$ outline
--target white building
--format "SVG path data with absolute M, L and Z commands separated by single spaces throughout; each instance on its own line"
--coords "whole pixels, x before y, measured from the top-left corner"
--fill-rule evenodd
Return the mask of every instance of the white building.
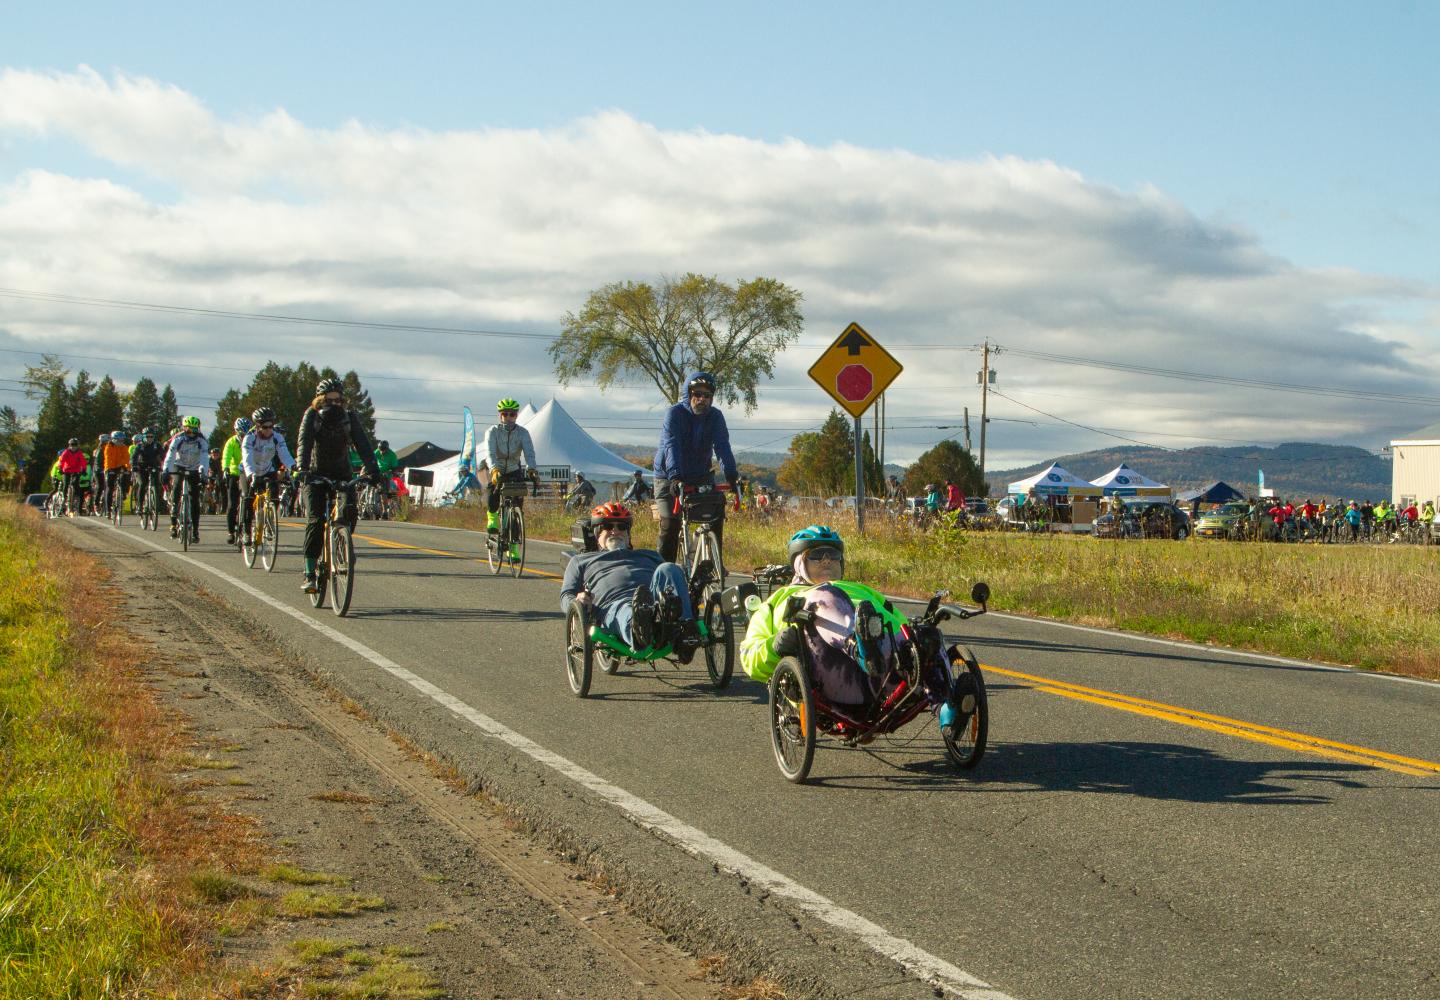
M 1405 438 L 1391 441 L 1390 446 L 1392 457 L 1392 502 L 1402 505 L 1411 500 L 1422 503 L 1426 500 L 1440 500 L 1440 423 L 1435 423 L 1412 433 Z

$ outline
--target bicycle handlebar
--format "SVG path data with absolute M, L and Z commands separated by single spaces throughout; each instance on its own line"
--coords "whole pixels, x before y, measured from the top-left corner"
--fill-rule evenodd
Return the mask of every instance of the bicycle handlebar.
M 682 506 L 682 497 L 697 493 L 705 493 L 710 492 L 725 493 L 732 492 L 730 485 L 726 482 L 711 486 L 683 486 L 681 494 L 675 495 L 672 507 L 672 514 L 680 514 Z M 739 508 L 739 495 L 736 491 L 732 509 L 738 512 Z

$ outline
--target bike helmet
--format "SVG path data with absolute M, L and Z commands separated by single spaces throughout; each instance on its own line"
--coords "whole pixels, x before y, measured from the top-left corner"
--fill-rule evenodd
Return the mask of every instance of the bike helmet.
M 497 412 L 514 411 L 519 412 L 520 406 L 516 400 L 512 398 L 503 398 L 497 402 L 496 406 Z
M 836 548 L 844 555 L 844 543 L 840 536 L 834 529 L 824 525 L 810 525 L 796 532 L 791 536 L 787 548 L 788 557 L 792 561 L 799 555 L 813 548 L 826 547 Z
M 143 429 L 141 433 L 148 438 L 149 437 L 153 437 L 156 433 L 153 427 L 148 427 L 148 426 Z
M 716 379 L 711 373 L 700 371 L 691 374 L 687 382 L 686 389 L 687 396 L 697 388 L 707 389 L 713 396 L 716 388 Z
M 633 515 L 629 508 L 622 503 L 616 502 L 607 502 L 592 508 L 590 518 L 591 526 L 597 529 L 606 527 L 621 526 L 629 529 L 633 522 Z
M 194 430 L 198 432 L 201 426 L 201 422 L 198 417 L 192 415 L 184 418 L 182 422 L 182 426 L 184 430 Z
M 343 397 L 345 390 L 343 382 L 335 378 L 324 378 L 316 385 L 315 396 L 323 396 L 330 393 L 339 393 Z
M 381 440 L 378 446 L 378 450 L 384 451 L 389 449 L 389 442 L 386 440 Z
M 110 437 L 111 443 L 119 445 L 124 445 L 129 442 L 126 433 L 122 430 L 118 430 L 111 433 Z
M 68 447 L 73 448 L 78 448 L 80 443 L 79 439 L 73 437 L 68 440 Z
M 234 429 L 237 435 L 246 435 L 252 428 L 252 422 L 250 418 L 240 416 L 234 422 Z
M 251 417 L 255 425 L 267 423 L 274 423 L 276 420 L 276 414 L 272 407 L 262 406 L 254 410 Z
M 109 442 L 110 436 L 108 433 L 101 433 L 98 438 L 99 443 L 103 445 Z
M 220 449 L 211 447 L 209 455 L 212 459 L 220 457 Z

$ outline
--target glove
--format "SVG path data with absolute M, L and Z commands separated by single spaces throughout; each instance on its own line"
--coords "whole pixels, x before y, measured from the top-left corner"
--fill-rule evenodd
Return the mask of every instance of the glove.
M 785 627 L 776 637 L 774 641 L 775 652 L 782 657 L 799 655 L 801 640 L 799 629 L 795 627 Z
M 739 483 L 738 476 L 733 477 L 727 477 L 726 481 L 732 493 L 739 495 Z
M 680 478 L 673 478 L 669 480 L 669 492 L 671 496 L 678 497 L 682 496 L 684 492 L 684 481 Z
M 499 486 L 501 479 L 501 473 L 499 468 L 491 469 L 489 478 L 492 486 Z

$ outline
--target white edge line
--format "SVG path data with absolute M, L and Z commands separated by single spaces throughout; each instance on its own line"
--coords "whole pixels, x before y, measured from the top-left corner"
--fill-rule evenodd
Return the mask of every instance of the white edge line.
M 237 578 L 204 562 L 103 522 L 96 523 L 128 539 L 214 575 L 248 595 L 306 625 L 372 663 L 483 732 L 565 776 L 615 806 L 640 827 L 668 838 L 686 853 L 712 863 L 799 905 L 801 909 L 838 929 L 858 938 L 874 951 L 894 961 L 923 980 L 965 1000 L 1015 1000 L 979 978 L 893 934 L 878 925 L 798 883 L 514 731 L 362 643 L 255 588 Z

